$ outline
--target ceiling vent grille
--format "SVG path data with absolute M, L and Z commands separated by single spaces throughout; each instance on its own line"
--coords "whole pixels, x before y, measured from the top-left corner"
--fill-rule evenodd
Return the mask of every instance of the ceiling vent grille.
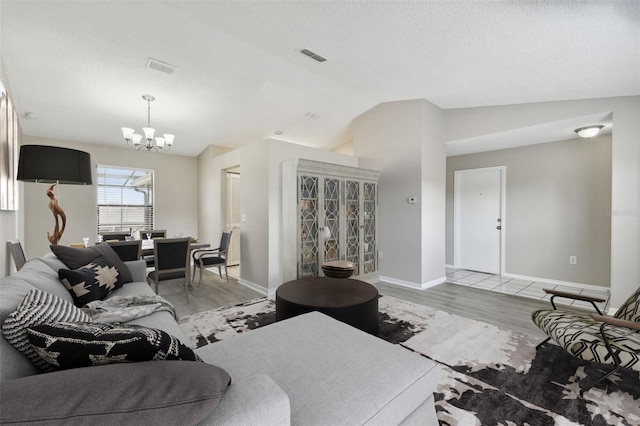
M 327 59 L 306 48 L 302 48 L 304 49 L 299 50 L 300 53 L 318 62 L 325 62 Z
M 153 70 L 161 72 L 170 75 L 174 74 L 177 68 L 177 67 L 161 61 L 151 58 L 150 57 L 147 64 L 147 68 Z

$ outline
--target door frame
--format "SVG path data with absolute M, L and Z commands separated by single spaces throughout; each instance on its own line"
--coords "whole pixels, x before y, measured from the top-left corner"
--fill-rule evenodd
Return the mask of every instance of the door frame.
M 460 238 L 459 223 L 461 219 L 460 204 L 460 194 L 459 185 L 460 180 L 455 178 L 459 174 L 483 171 L 497 170 L 501 171 L 500 197 L 500 207 L 501 229 L 499 245 L 499 271 L 500 275 L 504 275 L 505 271 L 505 245 L 507 228 L 506 223 L 506 184 L 507 168 L 505 164 L 504 166 L 497 166 L 458 170 L 454 170 L 454 204 L 453 225 L 454 265 L 455 270 L 459 268 L 460 252 L 460 245 L 458 241 Z

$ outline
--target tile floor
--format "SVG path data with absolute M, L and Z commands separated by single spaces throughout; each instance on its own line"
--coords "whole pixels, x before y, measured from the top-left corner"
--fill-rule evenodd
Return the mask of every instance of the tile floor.
M 551 297 L 542 290 L 546 288 L 576 293 L 605 299 L 606 303 L 598 303 L 598 307 L 604 312 L 608 305 L 610 295 L 608 290 L 590 290 L 542 282 L 525 280 L 505 277 L 496 275 L 465 270 L 447 268 L 446 271 L 447 282 L 470 287 L 519 296 L 541 300 L 549 300 Z M 579 301 L 563 298 L 556 298 L 555 300 L 558 305 L 569 305 L 578 308 L 593 310 L 592 306 L 589 302 Z

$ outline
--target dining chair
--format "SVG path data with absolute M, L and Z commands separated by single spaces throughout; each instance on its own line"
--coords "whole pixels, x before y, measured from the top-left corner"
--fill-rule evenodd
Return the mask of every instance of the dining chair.
M 142 240 L 134 240 L 132 241 L 111 241 L 107 242 L 113 249 L 122 261 L 131 261 L 140 259 L 141 255 L 141 250 Z
M 26 262 L 26 257 L 21 244 L 17 238 L 16 240 L 11 240 L 6 243 L 7 247 L 7 251 L 11 253 L 17 272 L 23 267 Z
M 166 238 L 166 230 L 140 230 L 140 239 L 146 239 L 149 233 L 150 238 L 154 240 L 158 238 Z M 150 267 L 154 267 L 154 255 L 143 256 L 148 268 Z
M 204 249 L 194 250 L 192 254 L 194 266 L 192 278 L 192 283 L 195 278 L 195 272 L 197 268 L 199 271 L 199 279 L 198 286 L 200 286 L 204 267 L 217 266 L 219 275 L 221 278 L 221 267 L 224 266 L 227 283 L 229 281 L 226 260 L 231 237 L 232 231 L 224 231 L 220 241 L 219 247 L 214 249 Z
M 160 282 L 179 279 L 183 279 L 186 299 L 189 303 L 189 293 L 188 295 L 190 261 L 189 257 L 191 236 L 186 238 L 154 239 L 154 270 L 147 275 L 147 282 L 151 285 L 152 281 L 155 285 L 155 291 L 158 295 L 158 286 Z

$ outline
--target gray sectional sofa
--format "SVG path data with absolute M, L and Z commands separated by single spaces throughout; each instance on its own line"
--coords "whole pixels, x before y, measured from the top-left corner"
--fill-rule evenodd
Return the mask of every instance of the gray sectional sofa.
M 117 424 L 314 425 L 351 425 L 436 424 L 433 395 L 438 377 L 438 369 L 435 363 L 416 354 L 348 326 L 315 311 L 193 350 L 204 362 L 224 369 L 232 379 L 228 388 L 209 365 L 190 361 L 155 361 L 94 366 L 47 373 L 42 373 L 20 352 L 0 336 L 0 423 L 5 424 L 22 417 L 35 424 Z M 58 269 L 67 267 L 57 258 L 50 254 L 30 261 L 18 273 L 0 280 L 0 324 L 16 309 L 30 289 L 37 288 L 73 303 L 69 293 L 58 278 Z M 130 321 L 139 325 L 163 330 L 188 345 L 189 341 L 171 314 L 164 310 Z M 145 265 L 143 261 L 125 263 L 134 279 L 109 295 L 154 295 L 145 280 Z

